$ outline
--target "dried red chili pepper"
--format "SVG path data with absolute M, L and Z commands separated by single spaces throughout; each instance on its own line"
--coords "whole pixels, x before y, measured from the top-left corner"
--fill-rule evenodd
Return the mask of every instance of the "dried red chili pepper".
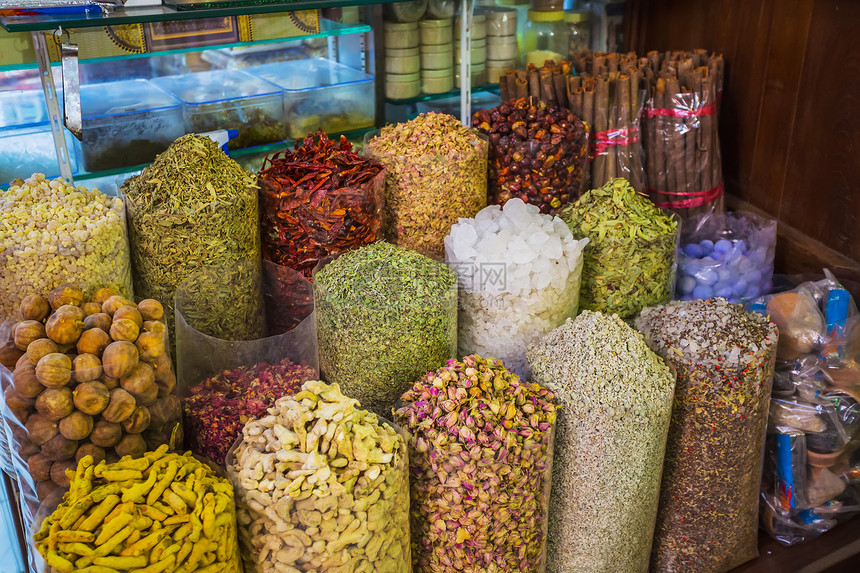
M 266 158 L 258 177 L 262 210 L 261 222 L 263 254 L 264 258 L 299 271 L 310 280 L 313 269 L 321 259 L 380 239 L 384 186 L 383 167 L 374 161 L 354 153 L 351 144 L 342 136 L 337 144 L 320 131 L 296 142 L 293 150 L 288 149 Z
M 186 443 L 193 452 L 207 457 L 222 466 L 230 447 L 241 434 L 245 424 L 249 419 L 263 417 L 278 398 L 297 393 L 304 382 L 315 378 L 314 370 L 304 365 L 298 365 L 286 359 L 277 364 L 261 363 L 251 366 L 227 370 L 215 375 L 192 387 L 183 401 Z
M 569 110 L 549 106 L 543 102 L 522 98 L 504 103 L 494 108 L 475 112 L 472 125 L 488 135 L 490 143 L 488 168 L 489 202 L 503 205 L 509 199 L 515 197 L 540 207 L 542 213 L 554 214 L 581 195 L 587 156 L 587 130 L 582 121 Z

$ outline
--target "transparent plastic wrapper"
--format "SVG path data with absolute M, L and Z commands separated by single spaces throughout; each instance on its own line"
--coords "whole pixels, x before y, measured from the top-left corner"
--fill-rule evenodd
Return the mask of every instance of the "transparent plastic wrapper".
M 793 545 L 813 539 L 860 512 L 860 459 L 857 454 L 860 449 L 860 371 L 857 363 L 860 351 L 856 344 L 860 316 L 850 294 L 825 270 L 825 279 L 800 284 L 796 289 L 751 301 L 750 309 L 770 316 L 780 329 L 777 370 L 779 384 L 771 402 L 767 455 L 761 493 L 762 527 L 773 537 L 785 545 Z
M 528 355 L 534 381 L 554 391 L 560 407 L 554 454 L 547 570 L 551 573 L 588 572 L 647 572 L 657 511 L 664 452 L 671 413 L 675 375 L 647 346 L 640 335 L 617 317 L 585 311 L 528 348 Z
M 71 484 L 69 493 L 62 499 L 47 500 L 39 513 L 46 516 L 34 531 L 32 538 L 36 549 L 47 565 L 32 570 L 41 573 L 59 573 L 90 570 L 130 573 L 143 570 L 162 571 L 227 571 L 238 573 L 243 571 L 237 539 L 236 510 L 233 487 L 229 480 L 206 462 L 189 454 L 169 453 L 166 446 L 105 465 L 96 465 L 91 457 L 85 457 L 69 471 Z
M 385 20 L 389 22 L 406 23 L 418 22 L 424 15 L 428 7 L 428 0 L 409 0 L 411 1 L 393 3 L 384 5 L 383 10 Z
M 683 226 L 678 257 L 679 261 L 676 295 L 682 300 L 722 297 L 734 303 L 742 303 L 771 292 L 776 241 L 777 221 L 750 213 L 740 212 L 718 213 L 709 212 L 686 220 Z
M 247 308 L 260 293 L 250 281 L 259 276 L 259 265 L 261 260 L 258 194 L 254 176 L 246 172 L 223 152 L 212 139 L 198 135 L 186 135 L 177 140 L 139 175 L 127 179 L 122 186 L 127 209 L 134 279 L 138 296 L 154 298 L 164 302 L 170 334 L 174 331 L 174 290 L 189 274 L 199 269 L 224 264 L 224 282 L 233 284 L 235 288 L 230 297 L 217 299 L 210 296 L 206 317 L 201 316 L 194 322 L 203 333 L 222 338 L 242 340 L 258 337 L 262 332 L 259 319 L 249 319 Z M 257 267 L 231 264 L 246 259 L 256 262 Z M 201 299 L 207 294 L 200 291 Z
M 603 117 L 595 119 L 590 136 L 590 184 L 592 188 L 599 187 L 616 177 L 626 178 L 637 192 L 646 192 L 645 171 L 645 156 L 642 144 L 641 129 L 641 120 L 646 92 L 638 90 L 638 76 L 633 77 L 633 81 L 627 76 L 622 76 L 606 94 L 612 97 L 605 102 L 598 97 L 594 103 L 594 114 L 603 113 Z M 597 89 L 596 96 L 603 96 L 603 90 Z
M 675 78 L 659 78 L 644 111 L 645 123 L 646 170 L 649 194 L 658 207 L 674 211 L 684 218 L 707 212 L 722 213 L 724 209 L 724 192 L 718 124 L 718 81 L 713 77 L 708 77 L 708 67 L 702 67 L 679 80 Z
M 745 312 L 742 306 L 729 303 L 722 298 L 680 302 L 644 309 L 635 322 L 649 346 L 678 373 L 651 559 L 651 571 L 712 572 L 725 572 L 757 556 L 758 503 L 767 420 L 776 355 L 778 332 L 775 325 L 759 314 Z
M 480 110 L 474 114 L 472 124 L 489 137 L 490 149 L 488 185 L 489 202 L 502 205 L 511 198 L 518 197 L 525 202 L 537 205 L 543 213 L 554 214 L 581 195 L 587 159 L 588 131 L 584 123 L 570 111 L 560 107 L 550 106 L 542 101 L 533 102 L 530 98 L 519 98 L 488 110 Z
M 319 381 L 308 381 L 297 396 L 280 398 L 266 416 L 248 421 L 228 457 L 227 470 L 236 489 L 240 538 L 246 573 L 317 572 L 326 571 L 411 573 L 409 537 L 409 469 L 405 439 L 390 423 L 360 408 L 358 401 L 343 396 L 337 384 L 329 385 Z M 268 487 L 281 482 L 287 487 Z
M 474 130 L 467 129 L 453 116 L 428 112 L 406 123 L 386 127 L 365 136 L 365 154 L 385 166 L 386 187 L 384 225 L 385 239 L 398 246 L 411 249 L 438 260 L 444 257 L 443 239 L 460 217 L 472 217 L 487 204 L 487 161 L 488 147 L 486 139 Z
M 74 280 L 89 296 L 99 287 L 112 286 L 125 297 L 132 297 L 131 269 L 125 209 L 121 200 L 83 187 L 72 187 L 60 178 L 48 182 L 42 174 L 35 174 L 25 181 L 15 181 L 6 192 L 0 194 L 0 227 L 9 229 L 0 235 L 0 252 L 4 256 L 0 271 L 0 322 L 6 319 L 19 320 L 17 309 L 26 295 L 32 293 L 44 295 L 61 284 Z
M 358 399 L 362 406 L 380 415 L 390 414 L 390 408 L 415 379 L 455 357 L 457 352 L 457 281 L 455 273 L 444 265 L 415 252 L 380 242 L 341 255 L 329 263 L 321 263 L 314 275 L 314 292 L 321 376 L 327 381 L 339 384 L 347 396 Z
M 321 131 L 296 142 L 294 150 L 288 150 L 267 158 L 256 179 L 260 190 L 262 249 L 264 258 L 302 272 L 306 278 L 311 278 L 313 269 L 322 259 L 359 246 L 374 242 L 382 237 L 382 222 L 385 177 L 383 168 L 375 162 L 353 153 L 351 145 L 343 136 L 337 145 Z M 316 171 L 317 176 L 307 177 L 309 170 Z
M 589 190 L 575 203 L 563 211 L 560 216 L 569 226 L 575 238 L 588 238 L 589 242 L 584 249 L 584 264 L 579 308 L 611 314 L 616 313 L 622 318 L 633 318 L 642 308 L 671 301 L 674 290 L 677 265 L 677 247 L 680 234 L 680 224 L 676 215 L 668 216 L 649 201 L 644 195 L 638 194 L 626 180 L 616 177 L 601 188 Z
M 0 365 L 0 386 L 3 392 L 2 427 L 6 446 L 4 460 L 5 470 L 16 480 L 25 528 L 31 526 L 38 503 L 56 491 L 65 491 L 70 485 L 65 470 L 74 468 L 78 460 L 88 455 L 96 459 L 112 461 L 126 455 L 140 455 L 163 444 L 181 448 L 180 403 L 174 392 L 176 381 L 169 355 L 162 305 L 151 299 L 133 303 L 109 288 L 99 289 L 86 303 L 81 288 L 67 283 L 50 292 L 46 298 L 36 295 L 26 296 L 19 311 L 26 320 L 15 323 L 8 321 L 0 327 L 0 339 L 25 350 L 11 370 Z
M 543 573 L 546 569 L 546 545 L 553 452 L 557 406 L 553 394 L 539 385 L 525 382 L 505 368 L 501 361 L 472 355 L 430 372 L 403 395 L 394 418 L 408 433 L 411 498 L 413 572 L 432 573 L 518 571 L 525 573 Z
M 260 287 L 268 321 L 265 336 L 258 339 L 237 341 L 209 336 L 194 328 L 195 308 L 199 303 L 194 291 L 205 281 L 215 281 L 205 290 L 216 289 L 215 297 L 229 297 L 236 285 L 223 281 L 223 274 L 216 269 L 204 269 L 193 274 L 177 288 L 176 303 L 178 385 L 183 407 L 186 445 L 193 452 L 207 457 L 220 466 L 224 466 L 228 451 L 239 436 L 246 420 L 263 416 L 279 397 L 297 393 L 304 381 L 318 379 L 317 342 L 316 324 L 313 313 L 313 286 L 297 271 L 264 260 L 262 275 L 254 281 Z M 255 307 L 252 316 L 257 317 Z
M 566 224 L 559 218 L 539 213 L 539 208 L 515 198 L 508 201 L 503 208 L 493 205 L 481 210 L 474 219 L 462 219 L 451 228 L 451 233 L 445 240 L 447 265 L 457 273 L 460 287 L 458 323 L 458 355 L 476 354 L 497 357 L 515 374 L 530 380 L 526 351 L 527 346 L 577 314 L 583 259 L 582 251 L 588 239 L 575 240 Z

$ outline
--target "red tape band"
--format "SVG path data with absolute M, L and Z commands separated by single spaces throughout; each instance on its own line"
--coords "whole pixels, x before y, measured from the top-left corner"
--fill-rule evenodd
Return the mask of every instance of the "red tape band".
M 687 193 L 672 192 L 652 189 L 647 190 L 650 194 L 684 197 L 691 197 L 681 201 L 655 202 L 655 205 L 660 208 L 676 209 L 681 208 L 698 207 L 710 203 L 719 198 L 725 190 L 722 183 L 715 188 L 701 192 Z
M 639 141 L 639 129 L 634 127 L 634 128 L 605 131 L 596 133 L 594 136 L 595 141 L 592 142 L 592 149 L 590 159 L 592 161 L 599 155 L 604 154 L 609 147 L 615 145 L 628 145 Z
M 646 117 L 651 118 L 658 116 L 662 116 L 680 118 L 685 118 L 696 117 L 704 115 L 714 115 L 716 112 L 716 104 L 712 103 L 692 110 L 664 109 L 662 108 L 649 108 L 645 110 Z

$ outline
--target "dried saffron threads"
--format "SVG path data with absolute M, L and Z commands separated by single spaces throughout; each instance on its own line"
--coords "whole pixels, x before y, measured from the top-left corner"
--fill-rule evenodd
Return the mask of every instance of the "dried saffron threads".
M 247 421 L 266 415 L 277 399 L 297 393 L 304 382 L 315 377 L 314 370 L 304 365 L 297 364 L 285 359 L 276 364 L 263 363 L 223 371 L 190 388 L 183 401 L 183 405 L 187 445 L 193 452 L 207 457 L 223 467 L 228 450 L 242 433 L 242 429 Z
M 296 141 L 293 151 L 289 149 L 266 158 L 257 180 L 260 191 L 263 258 L 299 271 L 309 280 L 316 264 L 323 258 L 374 242 L 380 237 L 384 196 L 384 168 L 374 160 L 357 155 L 343 135 L 338 142 L 330 140 L 324 132 L 320 131 Z

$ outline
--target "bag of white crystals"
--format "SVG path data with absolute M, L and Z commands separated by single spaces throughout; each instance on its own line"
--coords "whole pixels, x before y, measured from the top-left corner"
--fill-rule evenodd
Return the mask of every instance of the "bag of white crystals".
M 584 247 L 589 239 L 576 240 L 565 223 L 560 218 L 540 213 L 538 207 L 516 198 L 508 200 L 503 207 L 496 205 L 486 207 L 473 218 L 460 218 L 444 241 L 447 263 L 458 275 L 460 290 L 458 326 L 458 356 L 476 354 L 498 358 L 515 374 L 528 378 L 530 373 L 525 353 L 527 346 L 577 314 Z

